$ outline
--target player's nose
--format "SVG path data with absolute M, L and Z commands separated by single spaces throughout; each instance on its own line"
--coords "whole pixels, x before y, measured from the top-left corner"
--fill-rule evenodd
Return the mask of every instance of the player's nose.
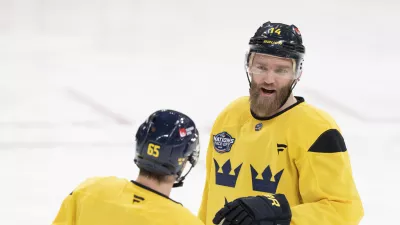
M 263 75 L 263 82 L 267 84 L 273 84 L 275 82 L 275 78 L 273 74 L 270 74 L 272 73 L 268 71 L 267 73 Z

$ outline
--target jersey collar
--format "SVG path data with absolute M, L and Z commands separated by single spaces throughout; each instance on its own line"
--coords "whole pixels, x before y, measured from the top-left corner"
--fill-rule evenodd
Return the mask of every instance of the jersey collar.
M 140 187 L 144 189 L 154 193 L 158 195 L 174 202 L 175 203 L 182 205 L 182 204 L 173 200 L 167 196 L 155 190 L 150 188 L 135 181 L 131 180 L 131 182 L 135 185 Z
M 271 116 L 265 117 L 260 117 L 255 114 L 252 110 L 250 110 L 251 114 L 255 119 L 263 121 L 268 120 L 270 120 L 288 111 L 298 105 L 304 102 L 305 102 L 304 98 L 299 96 L 295 96 L 297 102 L 293 104 L 285 109 Z

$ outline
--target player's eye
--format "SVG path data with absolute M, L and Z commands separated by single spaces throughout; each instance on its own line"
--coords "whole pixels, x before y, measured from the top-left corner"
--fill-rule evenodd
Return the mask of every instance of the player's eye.
M 275 73 L 283 75 L 287 74 L 289 71 L 288 70 L 283 68 L 278 68 L 280 69 L 276 69 L 275 72 Z
M 261 71 L 267 71 L 268 70 L 265 66 L 261 65 L 257 65 L 257 67 L 256 68 Z

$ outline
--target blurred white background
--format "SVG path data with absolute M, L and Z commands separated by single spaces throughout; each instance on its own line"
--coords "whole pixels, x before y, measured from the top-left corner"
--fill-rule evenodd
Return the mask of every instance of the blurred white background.
M 397 192 L 400 187 L 398 176 L 400 149 L 400 97 L 397 89 L 400 78 L 398 70 L 400 48 L 398 44 L 400 15 L 400 3 L 394 0 L 368 1 L 355 0 L 255 1 L 134 0 L 0 0 L 0 224 L 29 224 L 36 225 L 51 224 L 64 197 L 80 182 L 90 176 L 113 175 L 135 180 L 137 171 L 133 163 L 133 139 L 137 126 L 152 112 L 163 107 L 183 111 L 194 119 L 201 131 L 202 147 L 202 159 L 183 187 L 171 194 L 196 214 L 200 203 L 204 179 L 204 160 L 210 128 L 216 116 L 230 101 L 248 93 L 248 85 L 243 66 L 244 55 L 249 39 L 260 25 L 267 21 L 294 24 L 300 28 L 306 48 L 305 68 L 302 79 L 295 89 L 295 93 L 304 97 L 309 102 L 329 112 L 342 128 L 351 157 L 354 174 L 365 208 L 365 216 L 361 224 L 396 224 L 399 198 Z

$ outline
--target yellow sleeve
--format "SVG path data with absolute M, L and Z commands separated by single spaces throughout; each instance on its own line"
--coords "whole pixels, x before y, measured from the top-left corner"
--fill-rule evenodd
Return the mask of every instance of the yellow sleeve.
M 72 192 L 71 194 L 66 197 L 63 201 L 58 213 L 52 224 L 53 225 L 74 225 L 75 223 L 75 213 L 76 209 L 74 196 Z
M 352 175 L 352 171 L 349 156 L 343 138 L 338 129 L 329 129 L 319 136 L 317 140 L 312 145 L 307 152 L 303 153 L 296 163 L 299 174 L 299 189 L 303 204 L 292 207 L 292 220 L 291 225 L 308 225 L 312 224 L 335 225 L 358 225 L 364 214 L 362 203 L 360 198 Z
M 208 191 L 210 175 L 209 176 L 211 169 L 212 154 L 213 148 L 213 142 L 212 138 L 213 138 L 212 132 L 211 131 L 209 143 L 207 151 L 206 162 L 206 178 L 204 187 L 203 192 L 201 205 L 199 210 L 198 215 L 199 219 L 205 224 L 206 224 L 207 204 L 208 196 Z

